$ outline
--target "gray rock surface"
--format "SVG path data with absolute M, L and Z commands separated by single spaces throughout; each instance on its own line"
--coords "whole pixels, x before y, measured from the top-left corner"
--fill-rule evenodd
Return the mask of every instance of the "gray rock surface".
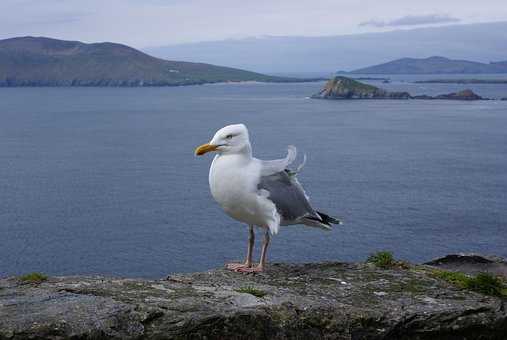
M 153 280 L 95 277 L 53 277 L 39 284 L 29 284 L 10 278 L 0 280 L 0 339 L 231 339 L 500 339 L 504 339 L 507 332 L 506 301 L 458 289 L 429 275 L 430 267 L 422 266 L 384 270 L 368 264 L 321 263 L 300 265 L 277 264 L 271 266 L 267 272 L 255 275 L 246 275 L 220 269 L 201 273 L 171 275 L 165 280 Z M 266 295 L 260 297 L 237 291 L 251 286 Z

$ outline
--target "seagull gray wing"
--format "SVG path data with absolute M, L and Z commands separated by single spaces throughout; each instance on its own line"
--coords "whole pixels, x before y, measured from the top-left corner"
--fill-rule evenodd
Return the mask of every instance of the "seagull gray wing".
M 267 198 L 274 203 L 281 218 L 281 224 L 287 224 L 304 223 L 303 219 L 308 219 L 321 221 L 319 214 L 312 208 L 304 191 L 301 185 L 293 174 L 288 170 L 284 170 L 273 174 L 262 176 L 258 185 L 258 190 L 266 190 L 269 194 Z

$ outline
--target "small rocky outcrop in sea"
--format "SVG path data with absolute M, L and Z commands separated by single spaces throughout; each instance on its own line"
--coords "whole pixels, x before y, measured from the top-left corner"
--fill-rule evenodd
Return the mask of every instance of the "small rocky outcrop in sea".
M 468 88 L 464 90 L 447 94 L 443 94 L 435 96 L 425 95 L 420 95 L 412 96 L 407 92 L 390 92 L 372 85 L 363 83 L 351 78 L 340 76 L 335 76 L 327 82 L 321 91 L 310 97 L 316 99 L 413 99 L 436 100 L 462 100 L 466 101 L 483 100 L 488 100 L 488 98 L 484 98 L 478 95 Z
M 496 275 L 502 276 L 507 280 L 507 263 L 505 259 L 495 256 L 489 256 L 473 253 L 461 253 L 457 254 L 452 254 L 432 260 L 423 264 L 427 265 L 437 267 L 447 270 L 463 272 L 467 274 L 490 273 Z
M 432 99 L 455 100 L 464 100 L 468 101 L 479 100 L 487 100 L 487 98 L 484 98 L 478 95 L 471 90 L 470 89 L 466 89 L 461 91 L 447 94 L 443 94 L 435 96 L 434 97 L 426 95 L 420 95 L 412 97 L 415 99 Z
M 407 99 L 411 98 L 409 93 L 405 92 L 390 92 L 368 84 L 365 84 L 353 79 L 341 76 L 336 76 L 329 80 L 324 87 L 319 93 L 312 96 L 311 98 L 318 99 Z
M 413 96 L 412 99 L 418 99 L 429 100 L 436 99 L 435 97 L 428 95 L 415 95 L 417 96 Z
M 333 262 L 295 265 L 287 264 L 273 264 L 266 272 L 254 275 L 246 275 L 221 269 L 206 272 L 169 275 L 168 279 L 154 280 L 92 276 L 48 277 L 39 274 L 0 279 L 0 339 L 267 339 L 466 339 L 504 339 L 507 332 L 507 307 L 505 298 L 485 295 L 454 285 L 451 271 L 457 269 L 502 273 L 506 266 L 505 261 L 498 259 L 451 255 L 423 265 L 415 265 L 399 261 L 385 261 L 384 257 L 378 256 L 370 263 L 343 263 Z

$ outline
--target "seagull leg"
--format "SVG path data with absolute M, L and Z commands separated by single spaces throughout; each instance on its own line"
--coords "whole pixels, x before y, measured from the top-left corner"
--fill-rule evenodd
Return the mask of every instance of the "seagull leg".
M 253 225 L 249 225 L 249 237 L 248 242 L 247 255 L 246 259 L 245 264 L 247 267 L 251 267 L 252 265 L 252 261 L 253 251 L 255 239 L 254 227 Z
M 256 268 L 259 270 L 257 271 L 263 271 L 266 265 L 267 254 L 267 250 L 270 243 L 270 238 L 269 229 L 266 229 L 262 247 L 261 254 L 260 262 Z
M 254 229 L 253 225 L 249 225 L 249 234 L 248 243 L 247 254 L 246 258 L 245 263 L 230 263 L 226 265 L 226 268 L 232 270 L 237 271 L 241 271 L 242 269 L 249 268 L 252 266 L 252 260 L 255 237 Z
M 266 229 L 262 247 L 261 252 L 260 262 L 257 266 L 253 267 L 242 267 L 234 270 L 240 272 L 249 273 L 262 272 L 265 268 L 266 266 L 267 250 L 270 243 L 270 238 L 269 229 Z

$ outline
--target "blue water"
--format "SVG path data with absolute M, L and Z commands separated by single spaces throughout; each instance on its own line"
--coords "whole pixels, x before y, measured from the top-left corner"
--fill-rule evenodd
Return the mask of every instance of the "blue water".
M 274 238 L 269 256 L 272 261 L 362 260 L 376 250 L 392 250 L 398 258 L 421 261 L 452 252 L 477 252 L 507 256 L 507 101 L 456 102 L 446 101 L 333 101 L 311 100 L 305 97 L 319 90 L 323 83 L 305 84 L 247 84 L 199 86 L 170 88 L 0 88 L 0 276 L 39 271 L 51 274 L 108 274 L 126 276 L 159 277 L 171 272 L 206 270 L 243 257 L 246 249 L 247 228 L 223 214 L 209 193 L 207 177 L 211 156 L 198 158 L 193 155 L 194 146 L 209 140 L 215 130 L 227 124 L 241 122 L 249 127 L 255 155 L 261 158 L 277 158 L 285 155 L 287 145 L 294 144 L 309 157 L 300 178 L 315 207 L 344 219 L 345 224 L 330 232 L 297 226 L 284 229 Z M 507 96 L 507 86 L 467 85 L 482 95 L 494 97 Z M 453 84 L 435 84 L 441 94 L 455 88 Z M 388 85 L 402 87 L 401 82 Z

